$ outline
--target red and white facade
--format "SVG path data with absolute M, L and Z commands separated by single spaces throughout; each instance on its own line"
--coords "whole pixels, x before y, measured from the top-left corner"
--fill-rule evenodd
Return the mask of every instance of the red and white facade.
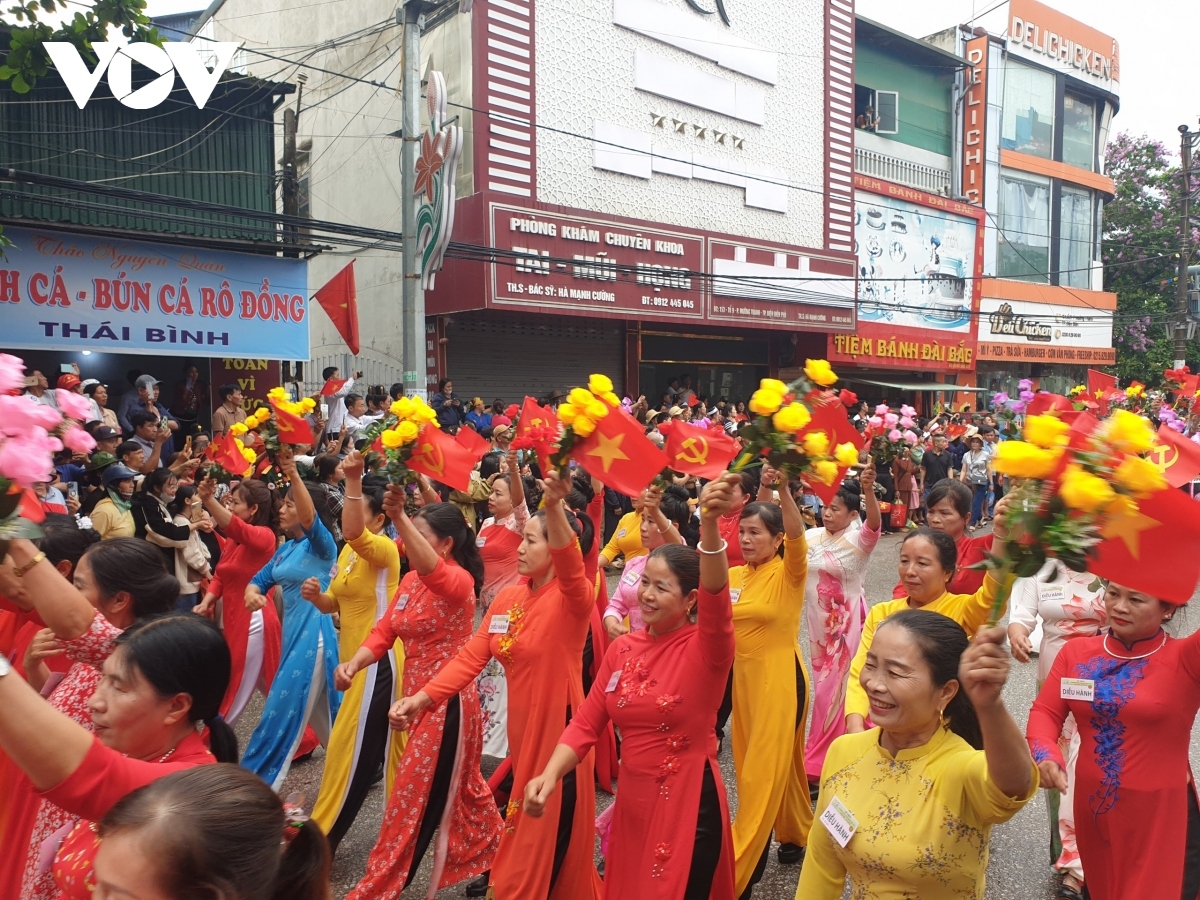
M 480 335 L 493 323 L 500 346 L 530 316 L 570 329 L 595 328 L 622 345 L 625 391 L 651 391 L 643 334 L 695 336 L 697 352 L 656 351 L 663 366 L 712 363 L 713 394 L 738 392 L 742 379 L 717 372 L 725 364 L 773 371 L 824 351 L 826 334 L 854 332 L 853 0 L 723 0 L 723 11 L 714 0 L 476 0 L 471 9 L 471 99 L 450 97 L 471 108 L 473 194 L 460 197 L 453 241 L 496 248 L 495 261 L 450 259 L 425 303 L 430 320 L 430 373 L 450 373 L 461 391 L 486 390 L 463 381 L 465 330 Z M 512 366 L 534 368 L 543 363 L 540 349 L 513 347 Z

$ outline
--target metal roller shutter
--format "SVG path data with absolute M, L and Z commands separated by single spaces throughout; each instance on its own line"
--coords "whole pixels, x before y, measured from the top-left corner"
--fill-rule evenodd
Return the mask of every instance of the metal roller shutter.
M 481 396 L 489 403 L 498 397 L 508 403 L 519 403 L 526 394 L 538 397 L 587 383 L 590 373 L 601 372 L 612 378 L 618 395 L 624 390 L 624 325 L 621 321 L 537 315 L 454 315 L 446 325 L 448 376 L 453 380 L 456 393 L 464 397 Z

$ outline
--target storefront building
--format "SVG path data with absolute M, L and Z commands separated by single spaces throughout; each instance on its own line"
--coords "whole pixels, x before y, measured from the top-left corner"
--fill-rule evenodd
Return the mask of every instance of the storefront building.
M 546 394 L 586 381 L 589 371 L 606 370 L 626 395 L 644 394 L 656 406 L 672 378 L 690 374 L 694 391 L 711 399 L 746 400 L 760 378 L 826 353 L 826 335 L 855 333 L 853 234 L 853 8 L 849 0 L 807 0 L 782 6 L 763 0 L 726 5 L 724 16 L 705 3 L 646 0 L 486 0 L 472 5 L 470 27 L 427 37 L 423 50 L 438 66 L 456 58 L 470 61 L 471 78 L 446 73 L 452 103 L 473 107 L 472 191 L 460 193 L 453 236 L 456 244 L 490 249 L 474 258 L 448 258 L 435 290 L 426 294 L 429 377 L 450 376 L 458 393 L 517 400 L 524 391 Z
M 1111 330 L 1117 296 L 1104 291 L 1100 247 L 1103 203 L 1114 195 L 1114 183 L 1103 171 L 1105 151 L 1119 97 L 1119 51 L 1117 41 L 1034 0 L 1010 0 L 1003 36 L 954 30 L 958 48 L 969 64 L 964 85 L 961 175 L 963 195 L 985 207 L 984 265 L 978 338 L 978 382 L 990 389 L 1012 391 L 1021 377 L 1033 378 L 1042 388 L 1062 392 L 1085 380 L 1086 369 L 1115 363 Z

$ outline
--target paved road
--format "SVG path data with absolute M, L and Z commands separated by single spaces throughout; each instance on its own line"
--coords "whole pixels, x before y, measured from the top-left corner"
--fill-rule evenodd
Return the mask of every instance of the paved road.
M 1047 814 L 1042 793 L 1009 823 L 993 829 L 985 900 L 1052 900 L 1056 881 L 1049 868 L 1049 838 Z M 385 799 L 382 784 L 373 788 L 355 825 L 341 844 L 333 872 L 336 897 L 341 898 L 357 881 L 365 870 L 366 858 L 377 836 Z M 896 578 L 899 535 L 884 536 L 873 555 L 867 578 L 868 598 L 874 603 L 889 597 Z M 1022 728 L 1035 695 L 1036 662 L 1025 665 L 1017 664 L 1004 694 L 1009 708 Z M 779 866 L 772 852 L 770 864 L 754 896 L 774 900 L 789 900 L 794 894 L 800 868 Z M 294 767 L 285 782 L 284 795 L 296 790 L 305 793 L 309 807 L 315 799 L 323 767 L 323 751 L 319 749 L 312 760 Z M 736 812 L 736 779 L 728 744 L 720 760 L 732 808 Z M 243 746 L 261 706 L 260 702 L 245 715 L 238 730 Z M 406 895 L 423 896 L 429 877 L 428 860 Z M 1180 617 L 1180 634 L 1192 633 L 1200 623 L 1194 611 L 1189 617 L 1186 609 Z M 1200 746 L 1193 728 L 1192 763 L 1194 771 L 1200 764 Z M 439 891 L 438 898 L 462 897 L 460 886 Z M 612 799 L 598 791 L 600 805 L 607 805 Z

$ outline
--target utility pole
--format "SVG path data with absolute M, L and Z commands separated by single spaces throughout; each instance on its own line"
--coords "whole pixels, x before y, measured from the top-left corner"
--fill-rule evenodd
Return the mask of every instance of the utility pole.
M 402 281 L 403 379 L 405 395 L 426 397 L 425 370 L 425 306 L 417 244 L 417 199 L 415 193 L 415 169 L 420 147 L 421 115 L 420 35 L 424 22 L 425 0 L 405 0 L 396 15 L 403 29 L 402 136 L 402 191 L 403 277 Z
M 307 76 L 302 74 L 297 77 L 299 84 L 295 109 L 285 109 L 283 120 L 284 143 L 282 161 L 283 166 L 281 190 L 283 213 L 289 216 L 297 216 L 299 211 L 299 196 L 297 170 L 297 127 L 303 88 Z M 286 240 L 293 241 L 297 238 L 297 228 L 286 224 L 283 229 Z
M 1181 201 L 1179 239 L 1180 243 L 1175 305 L 1174 368 L 1179 369 L 1185 365 L 1187 338 L 1189 267 L 1192 255 L 1190 212 L 1192 187 L 1191 178 L 1192 145 L 1200 138 L 1200 133 L 1191 132 L 1186 124 L 1178 127 L 1181 137 Z

